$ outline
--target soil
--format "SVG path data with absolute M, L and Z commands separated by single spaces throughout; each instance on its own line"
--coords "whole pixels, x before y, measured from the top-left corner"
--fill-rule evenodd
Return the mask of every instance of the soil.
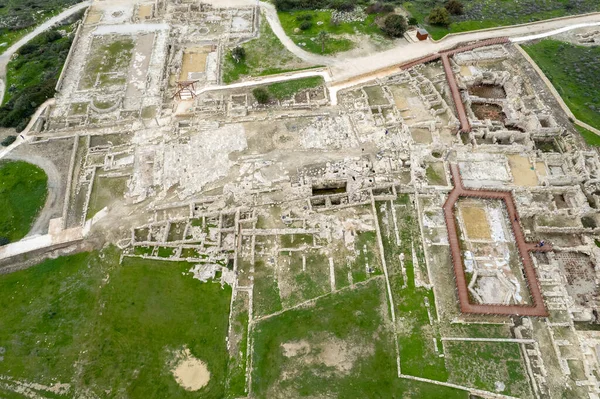
M 206 386 L 210 379 L 210 373 L 205 363 L 201 360 L 194 357 L 188 348 L 184 348 L 178 355 L 178 360 L 176 366 L 171 370 L 178 384 L 188 391 L 196 391 Z
M 467 231 L 467 236 L 471 239 L 489 239 L 491 238 L 489 225 L 486 214 L 485 209 L 479 207 L 465 206 L 461 208 L 462 217 Z

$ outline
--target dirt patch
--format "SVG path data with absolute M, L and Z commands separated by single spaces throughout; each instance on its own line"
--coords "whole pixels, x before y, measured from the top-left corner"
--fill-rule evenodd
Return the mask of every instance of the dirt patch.
M 504 123 L 506 117 L 503 111 L 501 106 L 494 104 L 488 104 L 472 103 L 471 107 L 476 117 L 480 120 L 486 120 L 499 121 Z
M 177 359 L 175 365 L 171 370 L 174 377 L 178 384 L 188 391 L 195 391 L 199 390 L 207 385 L 210 379 L 210 373 L 205 363 L 201 360 L 194 357 L 188 348 L 185 348 L 177 354 Z
M 306 365 L 323 365 L 334 370 L 336 373 L 347 374 L 352 370 L 357 360 L 374 354 L 374 349 L 373 345 L 358 344 L 329 336 L 317 343 L 313 342 L 312 344 L 305 340 L 285 342 L 281 346 L 285 357 L 294 358 Z
M 281 345 L 283 349 L 284 356 L 290 358 L 288 357 L 293 357 L 297 356 L 304 355 L 310 352 L 311 348 L 309 343 L 304 340 L 299 341 L 295 341 L 284 343 Z
M 144 5 L 140 5 L 138 11 L 138 18 L 144 20 L 142 19 L 146 19 L 151 18 L 152 14 L 153 5 L 151 4 L 146 4 Z
M 469 94 L 482 98 L 506 98 L 506 93 L 503 87 L 498 85 L 480 84 L 469 87 Z
M 179 80 L 194 80 L 194 74 L 200 73 L 204 73 L 206 70 L 206 61 L 208 53 L 212 50 L 210 46 L 203 46 L 201 47 L 196 47 L 185 49 L 183 56 L 182 68 L 180 73 Z
M 483 208 L 472 206 L 465 206 L 461 208 L 462 217 L 467 231 L 467 236 L 471 239 L 491 239 L 490 228 L 485 211 Z
M 538 186 L 538 181 L 537 176 L 535 171 L 532 167 L 530 162 L 528 158 L 517 155 L 509 155 L 508 158 L 509 166 L 510 166 L 515 185 L 522 186 Z

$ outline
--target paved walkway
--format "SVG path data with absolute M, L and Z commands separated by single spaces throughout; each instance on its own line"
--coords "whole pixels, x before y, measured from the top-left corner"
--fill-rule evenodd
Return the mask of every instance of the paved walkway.
M 529 254 L 530 251 L 552 251 L 551 246 L 538 247 L 525 241 L 525 237 L 520 225 L 518 215 L 511 192 L 505 191 L 477 190 L 467 189 L 463 186 L 458 164 L 451 164 L 451 170 L 454 187 L 443 207 L 445 219 L 448 231 L 448 235 L 461 312 L 465 313 L 509 315 L 542 316 L 547 316 L 548 312 L 545 307 L 533 263 Z M 454 206 L 460 197 L 468 197 L 503 200 L 506 205 L 509 218 L 525 274 L 526 281 L 533 301 L 533 305 L 518 305 L 474 304 L 469 299 L 468 285 L 466 279 L 458 236 L 458 228 L 455 221 Z
M 83 9 L 91 5 L 92 1 L 88 0 L 77 4 L 65 10 L 59 14 L 49 19 L 37 27 L 31 32 L 24 36 L 5 51 L 0 57 L 0 104 L 2 104 L 5 90 L 6 72 L 6 67 L 10 59 L 21 47 L 41 33 L 49 29 L 61 21 Z

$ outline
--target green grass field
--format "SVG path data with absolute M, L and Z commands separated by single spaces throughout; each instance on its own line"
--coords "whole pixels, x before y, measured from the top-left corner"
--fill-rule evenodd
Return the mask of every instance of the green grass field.
M 502 383 L 505 387 L 501 393 L 522 398 L 531 398 L 532 394 L 518 344 L 512 343 L 472 342 L 445 342 L 446 354 L 449 373 L 452 382 L 490 391 L 496 391 L 496 382 Z M 470 356 L 463 356 L 466 352 Z
M 12 242 L 20 240 L 28 233 L 36 217 L 45 203 L 47 195 L 47 177 L 44 171 L 35 165 L 20 161 L 2 161 L 0 165 L 0 207 L 3 211 L 0 215 L 0 237 L 4 237 Z
M 287 35 L 298 45 L 307 51 L 319 54 L 333 54 L 350 50 L 355 46 L 354 42 L 346 37 L 350 35 L 362 34 L 370 36 L 379 36 L 381 40 L 384 38 L 380 28 L 375 24 L 376 14 L 368 15 L 365 21 L 359 22 L 332 24 L 331 19 L 332 14 L 331 11 L 308 11 L 278 12 L 279 19 Z M 311 16 L 311 28 L 304 30 L 298 30 L 302 22 L 297 20 L 307 16 Z M 328 32 L 329 36 L 325 43 L 324 52 L 321 43 L 317 40 L 317 36 L 321 30 Z
M 255 327 L 254 334 L 255 352 L 254 356 L 253 387 L 256 398 L 297 397 L 303 396 L 314 397 L 366 398 L 370 397 L 393 398 L 466 398 L 467 394 L 463 391 L 410 381 L 398 378 L 393 340 L 386 317 L 387 307 L 383 281 L 379 280 L 320 299 L 311 307 L 291 310 L 261 322 Z M 335 356 L 339 351 L 343 352 L 342 356 Z
M 600 79 L 600 66 L 597 61 L 600 57 L 600 47 L 590 47 L 578 46 L 554 40 L 546 39 L 534 44 L 524 45 L 523 48 L 539 66 L 552 83 L 576 118 L 593 126 L 600 129 Z
M 234 61 L 230 51 L 225 55 L 223 69 L 223 82 L 228 84 L 247 76 L 262 76 L 293 71 L 296 70 L 308 69 L 313 67 L 305 63 L 286 49 L 273 32 L 267 21 L 263 20 L 260 26 L 260 32 L 259 37 L 241 45 L 246 51 L 246 59 L 239 62 Z
M 464 7 L 464 14 L 459 16 L 452 16 L 452 22 L 449 27 L 444 27 L 428 25 L 426 20 L 432 8 L 444 5 L 445 1 L 441 0 L 412 0 L 403 2 L 402 6 L 426 28 L 434 39 L 439 39 L 450 33 L 456 33 L 488 28 L 533 22 L 553 18 L 596 11 L 600 11 L 600 4 L 595 0 L 584 0 L 576 2 L 568 0 L 523 0 L 519 1 L 495 0 L 483 0 L 463 1 Z
M 311 77 L 275 83 L 272 84 L 267 87 L 268 91 L 275 97 L 278 99 L 290 98 L 298 92 L 302 90 L 317 87 L 323 84 L 323 78 L 319 76 Z
M 50 260 L 26 270 L 0 276 L 0 308 L 7 310 L 0 313 L 0 346 L 4 348 L 4 359 L 0 364 L 0 375 L 47 385 L 60 381 L 72 384 L 71 398 L 76 392 L 93 392 L 95 396 L 114 395 L 131 398 L 168 397 L 189 398 L 220 398 L 224 396 L 228 357 L 225 340 L 227 329 L 231 289 L 212 282 L 204 283 L 194 279 L 187 272 L 192 265 L 184 263 L 161 262 L 127 258 L 119 265 L 119 252 L 111 248 L 98 253 L 86 253 Z M 196 392 L 187 391 L 180 387 L 171 374 L 169 365 L 176 351 L 188 347 L 192 354 L 206 363 L 211 375 L 207 386 Z
M 595 146 L 600 146 L 600 136 L 584 128 L 577 125 L 575 125 L 576 130 L 579 132 L 584 139 L 588 145 Z

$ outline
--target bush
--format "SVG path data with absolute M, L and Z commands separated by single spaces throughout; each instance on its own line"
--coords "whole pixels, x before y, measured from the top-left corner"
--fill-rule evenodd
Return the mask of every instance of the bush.
M 312 22 L 310 21 L 302 21 L 300 25 L 299 26 L 300 30 L 306 31 L 312 27 Z
M 418 25 L 418 20 L 414 17 L 410 17 L 408 20 L 408 25 L 410 26 L 414 26 Z
M 10 243 L 10 240 L 8 238 L 1 236 L 0 237 L 0 246 L 2 246 L 6 245 Z
M 377 14 L 388 13 L 393 12 L 395 8 L 392 4 L 385 4 L 381 2 L 376 3 L 368 6 L 364 11 L 368 14 Z
M 252 92 L 253 95 L 259 104 L 266 104 L 269 102 L 270 98 L 269 94 L 266 89 L 262 88 L 255 88 Z
M 395 14 L 391 14 L 386 17 L 384 22 L 384 26 L 382 28 L 383 32 L 392 37 L 402 37 L 406 31 L 408 27 L 407 22 L 404 16 Z
M 244 48 L 240 46 L 236 46 L 231 52 L 231 54 L 234 60 L 239 63 L 239 62 L 244 60 L 246 55 L 245 49 Z
M 355 4 L 351 1 L 335 1 L 332 5 L 331 3 L 331 8 L 332 8 L 339 11 L 350 12 L 354 10 L 355 8 Z
M 460 0 L 448 0 L 448 1 L 445 6 L 449 13 L 453 15 L 461 15 L 464 13 L 464 9 L 463 4 Z
M 312 14 L 303 14 L 305 15 L 300 15 L 295 18 L 297 22 L 307 21 L 311 21 L 313 18 Z
M 430 13 L 428 18 L 428 22 L 433 25 L 448 26 L 451 22 L 450 15 L 447 9 L 443 7 L 438 7 L 433 9 L 432 9 Z
M 12 135 L 9 135 L 3 140 L 2 141 L 0 144 L 1 145 L 5 147 L 7 147 L 13 143 L 16 139 L 16 136 Z

